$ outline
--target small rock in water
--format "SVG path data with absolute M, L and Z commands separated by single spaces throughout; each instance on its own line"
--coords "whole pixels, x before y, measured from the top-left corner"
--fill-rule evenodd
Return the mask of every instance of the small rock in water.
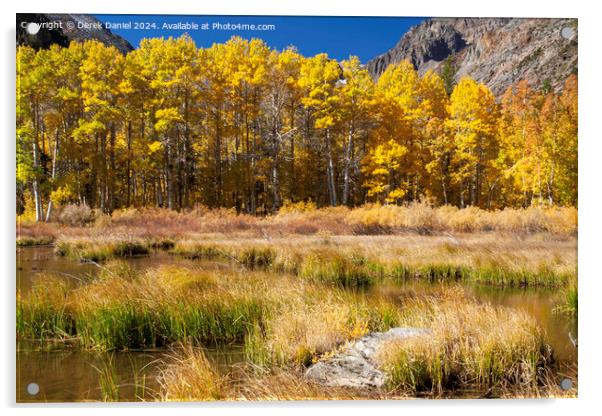
M 429 333 L 428 329 L 396 327 L 386 332 L 379 332 L 371 333 L 357 340 L 332 357 L 314 364 L 306 370 L 305 376 L 323 385 L 335 387 L 372 388 L 381 387 L 385 381 L 385 376 L 377 367 L 374 361 L 374 356 L 382 344 L 387 341 L 412 337 Z

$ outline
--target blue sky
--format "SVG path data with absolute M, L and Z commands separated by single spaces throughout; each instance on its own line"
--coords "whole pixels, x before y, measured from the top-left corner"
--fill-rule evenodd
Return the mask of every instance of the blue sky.
M 142 25 L 146 29 L 110 29 L 115 33 L 123 37 L 136 48 L 142 38 L 178 36 L 188 33 L 199 47 L 205 47 L 217 42 L 223 42 L 236 35 L 246 38 L 261 38 L 270 46 L 279 50 L 293 44 L 304 55 L 309 56 L 324 52 L 338 60 L 346 59 L 351 55 L 357 55 L 364 63 L 394 46 L 404 33 L 411 27 L 426 19 L 422 17 L 325 17 L 303 16 L 227 16 L 153 15 L 95 15 L 100 21 L 115 23 L 128 22 L 149 23 Z M 219 30 L 178 30 L 162 29 L 163 23 L 173 24 L 179 22 L 193 22 L 198 24 L 209 23 L 209 28 L 215 23 L 266 24 L 275 25 L 275 30 L 265 31 Z

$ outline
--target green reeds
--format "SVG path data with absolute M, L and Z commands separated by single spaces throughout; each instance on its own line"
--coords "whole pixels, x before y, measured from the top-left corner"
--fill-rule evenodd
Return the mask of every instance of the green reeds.
M 117 257 L 132 257 L 150 254 L 150 243 L 141 240 L 99 239 L 95 240 L 63 239 L 59 239 L 56 243 L 54 252 L 58 255 L 67 257 L 74 260 L 100 262 L 108 260 Z
M 229 253 L 222 248 L 215 244 L 209 243 L 210 244 L 192 242 L 190 241 L 181 241 L 176 243 L 169 253 L 189 259 L 199 260 L 200 259 L 213 260 L 217 259 L 228 260 L 230 257 Z
M 18 339 L 59 341 L 63 339 L 70 338 L 76 333 L 70 301 L 68 300 L 69 286 L 65 280 L 51 276 L 42 276 L 25 297 L 18 293 L 17 298 L 16 327 Z
M 157 269 L 144 276 L 133 278 L 128 274 L 121 276 L 114 271 L 105 273 L 92 282 L 70 289 L 58 285 L 52 286 L 48 283 L 38 286 L 25 296 L 17 298 L 17 332 L 19 337 L 42 340 L 73 337 L 81 347 L 100 350 L 155 348 L 168 345 L 174 342 L 188 340 L 196 344 L 217 344 L 242 343 L 248 330 L 264 316 L 264 299 L 257 294 L 241 291 L 225 292 L 223 288 L 212 286 L 212 280 L 202 273 L 179 274 L 172 269 Z
M 118 382 L 118 378 L 116 370 L 113 356 L 110 355 L 100 361 L 102 362 L 97 366 L 92 364 L 91 365 L 98 374 L 99 378 L 99 385 L 101 396 L 101 400 L 104 402 L 114 402 L 119 401 L 119 391 L 120 387 Z
M 54 237 L 50 236 L 45 236 L 41 235 L 43 236 L 38 236 L 34 237 L 30 236 L 21 236 L 16 239 L 16 246 L 19 247 L 37 246 L 42 245 L 51 245 L 54 241 Z
M 382 257 L 374 257 L 367 255 L 352 245 L 339 247 L 320 245 L 311 246 L 307 249 L 250 242 L 227 245 L 211 243 L 182 242 L 177 244 L 171 252 L 192 259 L 211 259 L 238 264 L 250 269 L 260 268 L 297 275 L 304 279 L 342 287 L 360 287 L 372 285 L 377 281 L 385 279 L 399 280 L 418 279 L 430 281 L 460 281 L 504 287 L 559 287 L 564 286 L 577 274 L 564 268 L 548 264 L 542 261 L 538 264 L 518 265 L 511 261 L 497 261 L 486 256 L 482 259 L 476 251 L 467 255 L 455 247 L 451 250 L 446 248 L 447 258 L 434 262 L 426 256 L 416 258 L 406 255 L 396 257 L 392 254 L 383 253 Z M 436 259 L 440 254 L 434 253 L 431 257 Z
M 312 252 L 306 255 L 301 264 L 299 272 L 299 276 L 305 279 L 342 287 L 359 287 L 368 286 L 374 283 L 376 273 L 372 272 L 366 265 L 366 259 L 360 256 L 346 256 L 345 254 L 334 251 L 326 250 Z

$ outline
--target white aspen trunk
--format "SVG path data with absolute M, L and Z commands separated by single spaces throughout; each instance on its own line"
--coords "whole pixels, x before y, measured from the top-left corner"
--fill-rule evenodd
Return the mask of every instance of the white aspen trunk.
M 57 161 L 59 149 L 59 133 L 57 128 L 55 139 L 55 142 L 53 152 L 52 168 L 51 175 L 51 180 L 53 184 L 56 178 L 57 172 Z M 53 203 L 52 199 L 49 199 L 45 221 L 49 223 L 52 213 L 53 207 Z
M 350 177 L 351 157 L 352 151 L 354 144 L 354 132 L 353 123 L 350 123 L 348 138 L 345 155 L 344 180 L 344 185 L 343 190 L 342 201 L 343 205 L 348 205 L 350 182 Z
M 331 206 L 337 206 L 337 199 L 335 183 L 334 176 L 334 165 L 332 156 L 330 136 L 330 132 L 327 128 L 326 134 L 327 138 L 327 177 L 329 196 Z

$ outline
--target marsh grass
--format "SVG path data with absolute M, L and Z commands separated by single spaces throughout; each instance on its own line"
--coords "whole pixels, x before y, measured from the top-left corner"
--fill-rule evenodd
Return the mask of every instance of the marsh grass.
M 100 262 L 108 260 L 117 257 L 130 257 L 146 255 L 150 254 L 151 243 L 145 241 L 128 238 L 97 238 L 93 239 L 83 238 L 60 238 L 56 241 L 55 248 L 55 254 L 67 257 L 74 260 Z
M 578 370 L 576 364 L 559 363 L 549 367 L 539 370 L 539 383 L 535 386 L 517 386 L 506 384 L 498 391 L 501 398 L 576 398 L 578 395 Z M 561 388 L 561 382 L 566 379 L 570 381 L 571 387 L 567 389 Z
M 17 234 L 16 243 L 17 247 L 21 247 L 52 244 L 59 232 L 59 227 L 55 224 L 28 222 L 21 221 L 18 217 L 17 222 Z
M 41 245 L 49 245 L 53 243 L 55 238 L 51 236 L 46 236 L 42 235 L 42 236 L 33 237 L 27 236 L 21 236 L 17 237 L 16 242 L 16 246 L 19 247 L 40 246 Z
M 194 348 L 189 345 L 180 345 L 172 350 L 159 376 L 159 383 L 161 387 L 160 399 L 164 401 L 212 401 L 225 399 L 227 395 L 228 378 L 220 374 L 208 360 L 202 348 Z
M 578 310 L 578 291 L 576 286 L 575 286 L 573 287 L 572 287 L 567 290 L 566 299 L 566 303 L 567 307 L 572 314 L 576 314 Z
M 474 238 L 452 244 L 447 238 L 433 237 L 406 238 L 392 237 L 385 240 L 381 237 L 330 237 L 326 239 L 309 238 L 269 241 L 254 239 L 215 240 L 208 242 L 183 241 L 177 243 L 170 253 L 191 259 L 207 259 L 237 264 L 249 269 L 258 268 L 278 272 L 292 273 L 308 281 L 349 288 L 370 286 L 388 279 L 396 281 L 415 279 L 430 281 L 461 281 L 495 286 L 518 287 L 534 286 L 543 287 L 563 287 L 576 276 L 575 253 L 571 251 L 569 243 L 542 242 L 538 240 L 528 241 L 516 241 L 506 238 Z
M 43 275 L 24 298 L 21 293 L 17 293 L 16 327 L 18 338 L 26 340 L 59 340 L 70 338 L 75 334 L 74 320 L 70 302 L 68 298 L 70 287 L 64 279 L 47 275 Z
M 314 362 L 322 355 L 331 351 L 346 342 L 360 337 L 372 331 L 388 330 L 399 322 L 399 310 L 393 303 L 371 299 L 364 294 L 346 291 L 335 288 L 325 290 L 317 286 L 302 286 L 291 290 L 287 295 L 279 300 L 267 316 L 262 325 L 255 325 L 245 340 L 244 351 L 248 360 L 261 367 L 288 367 L 303 368 Z
M 162 373 L 161 400 L 284 400 L 377 398 L 438 397 L 462 390 L 469 397 L 544 397 L 557 394 L 559 389 L 553 386 L 551 367 L 553 360 L 542 332 L 530 317 L 521 312 L 480 303 L 466 296 L 460 288 L 442 289 L 437 295 L 405 296 L 400 309 L 387 302 L 374 303 L 345 291 L 332 289 L 328 296 L 315 292 L 281 306 L 261 325 L 256 325 L 245 341 L 246 362 L 234 367 L 226 374 L 220 373 L 206 358 L 202 350 L 192 347 L 180 348 L 170 359 Z M 381 331 L 398 325 L 427 328 L 425 335 L 401 341 L 390 341 L 377 352 L 377 361 L 387 376 L 387 387 L 380 390 L 358 390 L 320 386 L 303 377 L 304 369 L 321 358 L 333 355 L 349 341 L 373 331 Z
M 120 387 L 113 356 L 109 355 L 102 359 L 98 366 L 91 364 L 94 370 L 98 373 L 99 381 L 99 387 L 101 395 L 101 400 L 105 402 L 114 402 L 119 401 L 120 394 L 119 393 Z
M 52 339 L 67 334 L 82 348 L 101 350 L 155 348 L 186 341 L 196 345 L 245 344 L 245 354 L 256 363 L 307 365 L 320 354 L 347 340 L 361 336 L 372 330 L 387 329 L 396 323 L 398 312 L 393 304 L 369 300 L 365 293 L 345 290 L 339 287 L 264 271 L 254 271 L 210 272 L 182 266 L 163 266 L 143 272 L 137 272 L 121 262 L 110 262 L 93 280 L 72 286 L 64 286 L 56 279 L 40 280 L 31 292 L 18 298 L 18 335 L 33 339 Z
M 202 259 L 211 260 L 218 259 L 227 260 L 231 258 L 226 247 L 222 247 L 216 244 L 208 243 L 199 243 L 191 241 L 181 241 L 176 243 L 170 251 L 171 254 L 178 255 L 184 258 L 196 260 Z
M 308 253 L 302 260 L 299 270 L 299 276 L 305 279 L 334 285 L 344 287 L 359 287 L 368 286 L 374 283 L 375 275 L 370 267 L 366 267 L 366 259 L 360 255 L 349 255 L 331 250 L 321 250 Z
M 350 398 L 371 396 L 404 397 L 422 394 L 437 396 L 464 389 L 476 389 L 498 395 L 509 389 L 541 389 L 543 371 L 551 365 L 552 359 L 543 334 L 531 317 L 519 311 L 476 302 L 457 286 L 443 287 L 427 295 L 412 291 L 406 293 L 400 288 L 390 296 L 371 296 L 364 290 L 262 270 L 207 271 L 191 266 L 165 265 L 142 272 L 134 270 L 123 262 L 108 262 L 95 279 L 71 285 L 51 276 L 40 279 L 30 292 L 17 298 L 17 334 L 20 339 L 65 340 L 78 347 L 99 350 L 144 349 L 179 345 L 162 375 L 161 400 L 208 400 L 262 398 Z M 397 326 L 428 328 L 429 335 L 388 344 L 377 358 L 389 378 L 387 392 L 371 393 L 321 388 L 302 378 L 303 370 L 322 358 L 333 354 L 349 342 L 375 331 L 384 331 Z M 225 375 L 215 369 L 198 350 L 199 346 L 242 344 L 246 363 L 243 372 Z M 110 372 L 100 371 L 104 400 L 114 400 L 116 382 Z M 372 267 L 366 259 L 354 254 L 349 260 L 353 266 Z M 452 273 L 443 267 L 441 274 Z
M 188 345 L 176 347 L 166 360 L 159 377 L 161 388 L 158 398 L 163 401 L 204 401 L 227 400 L 253 401 L 266 400 L 306 400 L 386 398 L 376 392 L 327 387 L 312 383 L 303 377 L 302 372 L 289 368 L 285 370 L 278 368 L 270 369 L 252 364 L 240 364 L 226 374 L 221 373 L 207 358 L 202 348 L 195 348 Z
M 257 217 L 237 213 L 231 209 L 209 209 L 202 207 L 180 212 L 166 209 L 148 208 L 132 208 L 114 211 L 112 215 L 98 215 L 93 226 L 78 221 L 63 223 L 37 223 L 18 220 L 18 237 L 31 244 L 36 242 L 35 238 L 65 236 L 93 238 L 98 235 L 126 235 L 145 240 L 166 240 L 178 241 L 196 239 L 199 235 L 218 234 L 234 237 L 256 237 L 294 235 L 318 235 L 325 232 L 334 235 L 437 235 L 453 233 L 500 233 L 520 235 L 529 235 L 537 233 L 548 233 L 560 238 L 569 238 L 577 235 L 577 209 L 570 207 L 555 207 L 551 208 L 535 207 L 489 211 L 473 207 L 461 209 L 450 206 L 434 207 L 426 203 L 415 203 L 403 206 L 370 204 L 351 209 L 344 207 L 329 207 L 317 209 L 312 204 L 296 204 L 290 208 L 283 208 L 278 214 L 265 217 Z
M 440 395 L 447 391 L 465 388 L 472 388 L 490 392 L 497 389 L 498 393 L 506 386 L 536 389 L 540 380 L 541 371 L 553 363 L 551 352 L 545 341 L 545 337 L 533 318 L 522 312 L 475 302 L 456 290 L 437 298 L 427 298 L 414 301 L 406 307 L 403 322 L 431 330 L 428 334 L 404 340 L 390 342 L 379 351 L 378 362 L 387 375 L 388 387 L 393 391 L 400 391 L 412 394 L 425 393 Z
M 270 267 L 274 262 L 277 252 L 273 247 L 263 243 L 241 244 L 209 243 L 190 241 L 182 241 L 175 244 L 170 253 L 184 258 L 196 260 L 218 260 L 237 263 L 249 269 Z
M 67 336 L 76 338 L 79 345 L 84 348 L 102 350 L 155 348 L 186 340 L 199 344 L 213 344 L 242 343 L 250 325 L 261 320 L 264 313 L 264 299 L 255 291 L 250 291 L 250 284 L 237 285 L 232 281 L 241 280 L 239 276 L 213 276 L 201 271 L 172 267 L 161 267 L 138 275 L 111 265 L 91 282 L 68 288 L 56 278 L 40 281 L 31 292 L 18 298 L 17 331 L 20 337 L 35 339 L 52 339 Z
M 574 280 L 568 287 L 564 289 L 562 293 L 564 301 L 554 309 L 554 313 L 573 315 L 577 315 L 578 311 L 578 292 L 577 285 Z
M 385 279 L 401 280 L 418 279 L 430 281 L 462 281 L 496 286 L 517 287 L 535 286 L 544 287 L 563 287 L 576 278 L 575 253 L 564 247 L 567 243 L 558 243 L 560 248 L 555 247 L 555 242 L 540 242 L 536 240 L 524 242 L 500 238 L 501 243 L 492 243 L 493 238 L 470 239 L 467 243 L 451 244 L 447 239 L 436 237 L 421 237 L 417 239 L 391 238 L 385 241 L 380 237 L 356 237 L 338 238 L 330 237 L 326 240 L 313 238 L 269 241 L 256 239 L 212 240 L 200 242 L 189 240 L 174 242 L 172 248 L 169 241 L 153 241 L 111 238 L 95 240 L 76 238 L 61 238 L 56 242 L 55 251 L 58 255 L 81 261 L 101 262 L 120 257 L 132 257 L 150 254 L 153 247 L 167 248 L 170 254 L 193 260 L 208 260 L 229 263 L 251 270 L 256 269 L 296 274 L 305 280 L 343 287 L 367 287 Z

